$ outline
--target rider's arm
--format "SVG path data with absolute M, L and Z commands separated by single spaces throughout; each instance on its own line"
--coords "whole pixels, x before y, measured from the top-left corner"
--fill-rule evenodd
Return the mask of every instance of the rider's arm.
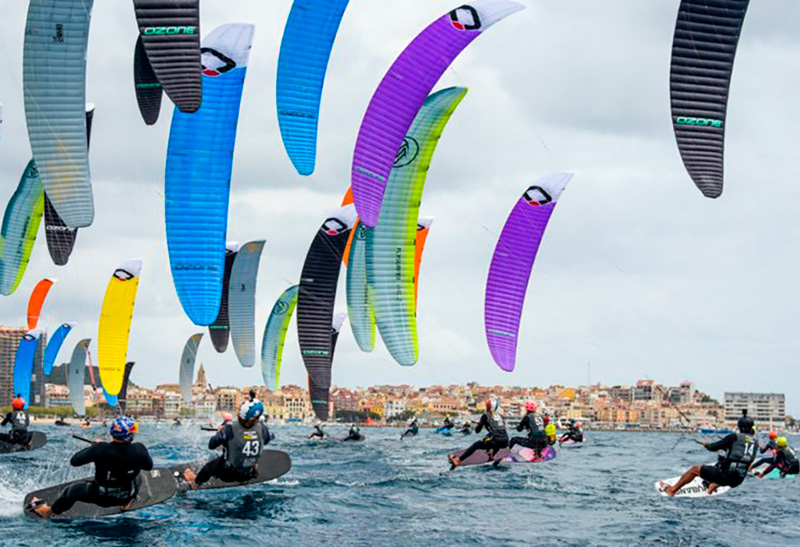
M 707 451 L 714 452 L 725 449 L 730 449 L 736 441 L 737 437 L 735 433 L 732 433 L 721 439 L 717 441 L 704 445 Z
M 98 449 L 97 447 L 103 446 L 100 444 L 94 444 L 81 450 L 72 456 L 70 463 L 72 466 L 77 467 L 82 466 L 95 461 L 95 457 Z
M 226 424 L 221 431 L 217 432 L 209 441 L 209 449 L 215 449 L 225 444 L 229 437 L 229 430 L 232 435 L 232 429 L 230 425 Z

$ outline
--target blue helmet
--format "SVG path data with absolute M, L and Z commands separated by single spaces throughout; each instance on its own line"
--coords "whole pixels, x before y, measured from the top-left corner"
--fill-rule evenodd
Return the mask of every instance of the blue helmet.
M 114 420 L 110 428 L 110 433 L 113 438 L 124 441 L 131 441 L 138 430 L 138 425 L 132 418 L 125 416 L 120 416 Z
M 239 417 L 242 421 L 246 422 L 251 420 L 260 418 L 264 412 L 264 404 L 257 400 L 248 400 L 240 406 Z

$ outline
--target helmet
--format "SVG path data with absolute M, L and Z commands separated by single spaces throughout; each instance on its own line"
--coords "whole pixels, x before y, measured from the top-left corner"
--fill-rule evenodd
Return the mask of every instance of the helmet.
M 138 431 L 138 425 L 132 418 L 125 416 L 120 416 L 113 421 L 110 429 L 110 433 L 113 438 L 124 441 L 130 441 Z
M 570 420 L 570 424 L 573 424 L 577 421 L 574 419 L 570 419 L 569 422 Z
M 778 438 L 776 442 L 778 448 L 785 448 L 787 445 L 787 439 L 784 437 L 778 437 Z
M 26 404 L 24 399 L 23 398 L 18 396 L 12 400 L 12 409 L 15 410 L 20 410 L 24 409 L 25 405 Z
M 754 426 L 754 422 L 752 418 L 748 416 L 746 411 L 744 409 L 742 417 L 738 419 L 737 425 L 738 429 L 743 432 L 751 431 Z
M 548 424 L 550 422 L 550 418 L 549 415 L 544 415 L 543 418 L 543 422 L 544 424 Z
M 264 411 L 264 406 L 259 400 L 248 400 L 241 405 L 239 413 L 239 417 L 242 421 L 246 422 L 251 420 L 260 418 Z
M 495 412 L 499 410 L 500 406 L 499 399 L 495 398 L 490 398 L 485 403 L 487 412 L 488 411 L 493 411 Z
M 231 422 L 233 421 L 233 417 L 230 413 L 226 412 L 224 412 L 223 415 L 223 419 L 225 423 Z
M 778 438 L 778 434 L 777 431 L 773 430 L 769 432 L 769 436 L 770 440 L 774 440 Z
M 575 425 L 575 427 L 580 428 L 582 427 L 582 423 L 580 422 L 576 422 Z
M 525 407 L 526 411 L 531 412 L 536 412 L 537 408 L 537 404 L 533 401 L 530 401 L 526 402 Z

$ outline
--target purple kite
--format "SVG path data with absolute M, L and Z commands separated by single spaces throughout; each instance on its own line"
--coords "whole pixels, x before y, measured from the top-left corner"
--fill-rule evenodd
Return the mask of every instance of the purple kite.
M 550 217 L 561 194 L 572 177 L 572 173 L 555 173 L 546 176 L 528 188 L 511 212 L 502 231 L 495 249 L 489 270 L 485 298 L 485 325 L 487 341 L 493 358 L 500 368 L 510 373 L 514 369 L 520 320 L 529 279 L 537 252 Z
M 362 121 L 355 148 L 351 174 L 354 201 L 361 221 L 371 228 L 377 224 L 385 188 L 397 154 L 414 119 L 436 83 L 461 51 L 484 31 L 507 16 L 525 8 L 522 4 L 508 0 L 476 0 L 451 11 L 431 24 L 411 42 L 396 60 L 384 77 L 373 96 Z

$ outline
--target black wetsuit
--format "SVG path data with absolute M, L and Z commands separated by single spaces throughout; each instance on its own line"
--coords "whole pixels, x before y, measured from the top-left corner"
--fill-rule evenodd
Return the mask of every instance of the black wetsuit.
M 769 451 L 770 455 L 763 458 L 754 463 L 752 466 L 753 469 L 757 468 L 764 464 L 770 464 L 775 463 L 775 451 L 777 451 L 777 446 L 776 441 L 770 440 L 767 444 L 759 448 L 759 452 L 763 454 Z
M 451 418 L 445 418 L 442 428 L 446 430 L 450 430 L 454 428 L 455 426 L 451 420 L 449 419 Z
M 532 412 L 525 415 L 516 428 L 517 432 L 528 431 L 527 437 L 515 437 L 511 439 L 508 446 L 512 448 L 516 445 L 527 447 L 535 450 L 537 454 L 540 454 L 542 449 L 547 446 L 547 438 L 542 426 L 540 418 Z
M 727 486 L 734 488 L 740 485 L 746 477 L 748 469 L 755 459 L 758 447 L 758 442 L 754 434 L 732 433 L 718 441 L 705 445 L 706 449 L 713 452 L 726 449 L 726 455 L 720 458 L 716 465 L 706 465 L 701 467 L 700 476 L 704 481 L 722 486 Z
M 5 426 L 10 423 L 12 427 L 10 433 L 0 433 L 0 441 L 12 444 L 18 444 L 25 445 L 30 443 L 32 435 L 28 430 L 30 419 L 26 412 L 14 410 L 6 415 L 0 426 Z
M 95 444 L 76 453 L 70 460 L 71 466 L 78 467 L 91 463 L 95 464 L 95 479 L 80 482 L 66 489 L 52 505 L 52 512 L 57 515 L 67 511 L 78 501 L 103 507 L 124 506 L 137 496 L 141 470 L 149 471 L 153 469 L 153 462 L 146 447 L 140 443 L 106 442 Z
M 315 438 L 324 439 L 325 434 L 321 427 L 316 425 L 313 433 L 308 437 L 311 439 Z
M 778 448 L 775 454 L 774 462 L 765 470 L 764 475 L 770 472 L 775 468 L 780 469 L 781 476 L 800 474 L 800 462 L 797 457 L 795 452 L 792 448 L 788 446 L 784 448 Z
M 472 428 L 470 423 L 466 423 L 462 426 L 461 431 L 462 435 L 470 435 L 472 432 Z
M 358 429 L 352 428 L 349 431 L 349 432 L 347 437 L 342 440 L 345 441 L 360 441 L 364 439 L 363 435 L 362 435 Z
M 209 449 L 213 450 L 219 447 L 223 447 L 223 454 L 207 463 L 196 476 L 195 483 L 201 485 L 213 477 L 225 482 L 245 482 L 255 477 L 258 473 L 257 462 L 263 449 L 273 437 L 264 423 L 257 423 L 249 429 L 237 422 L 225 424 L 222 429 L 209 440 Z
M 404 438 L 408 436 L 416 436 L 418 433 L 418 424 L 417 419 L 413 420 L 408 429 L 402 434 L 401 438 Z
M 508 435 L 506 429 L 504 419 L 500 416 L 499 422 L 495 417 L 491 417 L 485 412 L 482 416 L 475 430 L 478 433 L 485 429 L 488 434 L 480 440 L 474 443 L 469 447 L 465 451 L 459 458 L 462 462 L 478 450 L 488 450 L 493 458 L 499 450 L 508 447 Z

